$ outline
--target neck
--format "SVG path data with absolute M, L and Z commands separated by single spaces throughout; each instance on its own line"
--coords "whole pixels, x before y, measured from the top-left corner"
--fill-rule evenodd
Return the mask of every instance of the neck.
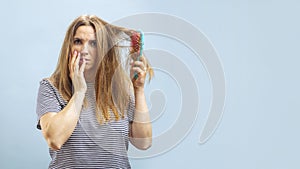
M 95 71 L 87 70 L 84 71 L 84 76 L 87 83 L 91 83 L 95 82 L 95 78 L 96 74 Z

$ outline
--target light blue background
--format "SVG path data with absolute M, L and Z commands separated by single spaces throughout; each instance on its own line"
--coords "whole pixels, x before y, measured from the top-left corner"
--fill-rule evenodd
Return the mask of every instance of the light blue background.
M 214 0 L 206 1 L 161 1 L 157 0 L 145 1 L 111 0 L 107 1 L 93 0 L 55 0 L 49 1 L 27 0 L 0 1 L 1 31 L 0 93 L 1 113 L 0 131 L 1 135 L 0 146 L 0 168 L 28 168 L 33 169 L 48 168 L 49 158 L 47 146 L 40 132 L 35 128 L 36 122 L 35 108 L 38 83 L 42 78 L 50 75 L 54 70 L 61 45 L 67 27 L 74 18 L 82 14 L 94 14 L 110 22 L 129 15 L 147 12 L 160 12 L 176 16 L 184 19 L 198 28 L 211 40 L 218 52 L 226 74 L 227 92 L 226 104 L 223 118 L 213 137 L 206 144 L 198 145 L 199 135 L 209 108 L 211 93 L 209 78 L 201 63 L 195 61 L 195 56 L 191 53 L 184 53 L 184 48 L 168 49 L 189 66 L 196 76 L 201 100 L 200 112 L 194 127 L 187 137 L 173 149 L 163 154 L 147 159 L 131 159 L 132 168 L 146 168 L 233 169 L 300 169 L 300 138 L 299 134 L 300 124 L 299 98 L 300 92 L 299 65 L 300 24 L 299 20 L 300 12 L 300 2 L 295 0 L 277 1 L 273 0 L 253 1 L 240 0 L 218 1 Z M 153 124 L 155 137 L 169 128 L 171 124 L 168 119 L 175 119 L 176 114 L 172 115 L 172 103 L 176 103 L 178 95 L 167 91 L 169 87 L 167 82 L 158 79 L 164 76 L 158 73 L 152 84 L 156 88 L 166 89 L 167 111 Z M 149 37 L 147 47 L 160 48 L 169 48 L 165 43 L 155 43 L 155 37 Z

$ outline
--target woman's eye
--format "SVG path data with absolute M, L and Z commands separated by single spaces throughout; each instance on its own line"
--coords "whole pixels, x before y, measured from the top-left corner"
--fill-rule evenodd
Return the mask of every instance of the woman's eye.
M 77 39 L 75 39 L 74 42 L 75 45 L 77 45 L 81 44 L 81 40 Z
M 96 47 L 97 43 L 96 41 L 91 41 L 90 43 L 92 47 Z

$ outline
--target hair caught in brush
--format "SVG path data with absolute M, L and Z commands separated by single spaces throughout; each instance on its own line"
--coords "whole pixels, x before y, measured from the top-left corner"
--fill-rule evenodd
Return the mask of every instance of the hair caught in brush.
M 133 30 L 117 27 L 115 28 L 119 28 L 121 31 L 120 33 L 119 31 L 118 39 L 116 43 L 116 47 L 122 48 L 124 48 L 120 50 L 123 51 L 125 47 L 125 55 L 127 54 L 126 58 L 128 59 L 127 62 L 126 68 L 128 68 L 130 61 L 134 60 L 134 61 L 138 60 L 137 61 L 144 55 L 143 51 L 144 41 L 144 36 L 142 32 L 140 31 Z M 149 62 L 145 56 L 146 64 L 146 68 L 148 76 L 148 81 L 149 83 L 154 74 L 152 67 L 151 67 Z M 133 79 L 137 79 L 137 74 L 135 74 Z M 127 48 L 127 52 L 126 50 Z
M 104 29 L 106 29 L 107 33 L 107 44 L 110 49 L 106 49 L 107 53 L 104 55 L 99 64 L 99 69 L 97 73 L 96 78 L 100 79 L 106 76 L 105 80 L 98 80 L 99 83 L 95 83 L 95 89 L 101 93 L 96 95 L 97 106 L 97 112 L 103 112 L 101 113 L 97 113 L 97 118 L 100 123 L 106 122 L 112 120 L 111 114 L 113 115 L 115 120 L 119 120 L 120 118 L 124 118 L 124 113 L 128 108 L 130 99 L 134 99 L 133 92 L 133 86 L 129 75 L 130 73 L 130 62 L 133 60 L 137 60 L 142 57 L 143 45 L 142 38 L 140 32 L 133 30 L 115 26 L 114 25 L 106 24 Z M 148 81 L 149 83 L 154 74 L 153 70 L 145 56 L 146 64 L 146 69 L 148 76 Z M 114 113 L 112 114 L 107 110 L 110 110 Z M 135 73 L 135 79 L 138 77 Z

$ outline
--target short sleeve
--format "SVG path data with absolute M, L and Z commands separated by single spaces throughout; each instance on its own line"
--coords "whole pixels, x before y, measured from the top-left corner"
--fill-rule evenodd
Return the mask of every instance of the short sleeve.
M 37 126 L 38 129 L 41 129 L 39 121 L 41 117 L 45 114 L 49 112 L 58 112 L 62 109 L 56 93 L 55 94 L 55 89 L 51 85 L 49 81 L 44 79 L 40 82 L 39 91 L 38 89 L 37 104 L 36 111 L 38 123 Z
M 130 95 L 129 100 L 128 111 L 127 109 L 128 116 L 128 120 L 130 123 L 133 122 L 134 118 L 135 106 L 135 100 L 133 95 Z

